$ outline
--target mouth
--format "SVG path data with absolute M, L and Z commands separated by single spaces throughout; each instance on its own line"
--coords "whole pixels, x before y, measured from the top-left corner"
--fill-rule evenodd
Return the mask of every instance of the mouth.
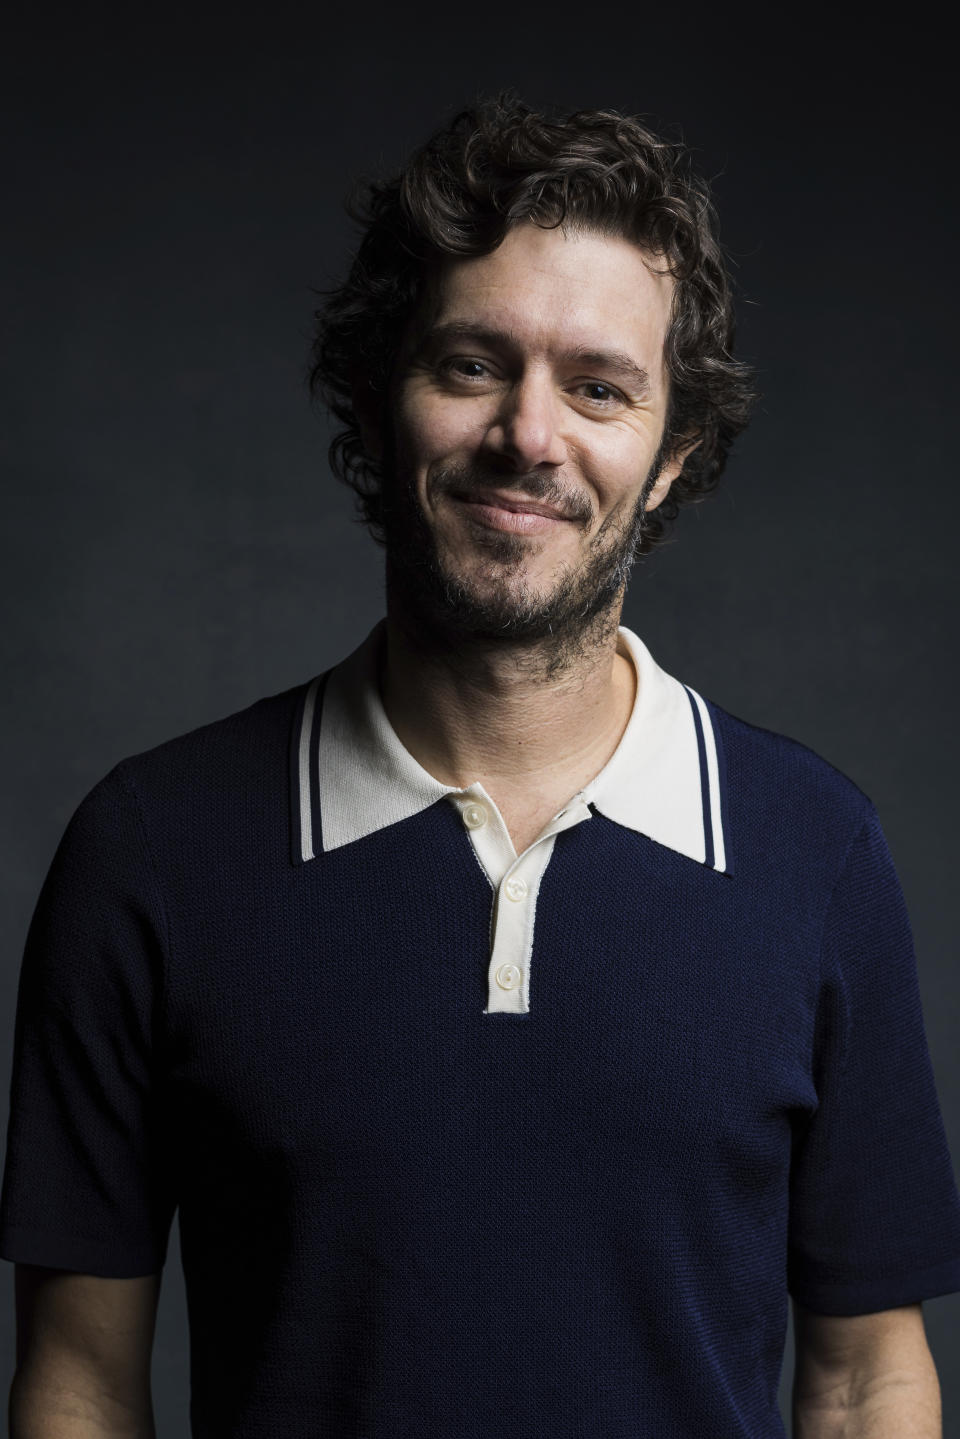
M 571 521 L 570 516 L 553 506 L 513 493 L 504 494 L 494 491 L 471 491 L 467 492 L 451 492 L 449 497 L 457 504 L 463 506 L 466 517 L 486 527 L 517 534 L 541 534 Z

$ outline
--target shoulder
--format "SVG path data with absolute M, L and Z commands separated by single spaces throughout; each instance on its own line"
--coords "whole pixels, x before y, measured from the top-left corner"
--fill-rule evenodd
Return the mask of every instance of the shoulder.
M 841 863 L 846 850 L 865 825 L 878 823 L 873 800 L 851 776 L 809 745 L 789 735 L 760 726 L 734 714 L 707 697 L 703 697 L 716 740 L 721 779 L 731 823 L 741 854 L 744 847 L 799 859 L 816 857 L 829 871 Z
M 169 738 L 142 751 L 123 756 L 92 787 L 79 804 L 70 824 L 114 829 L 124 813 L 156 842 L 175 846 L 200 843 L 214 831 L 225 834 L 242 826 L 256 828 L 261 821 L 273 828 L 287 801 L 291 745 L 313 677 L 260 699 L 240 709 Z
M 720 737 L 732 774 L 740 786 L 749 786 L 751 780 L 760 781 L 766 790 L 771 785 L 799 786 L 802 795 L 815 800 L 833 802 L 859 813 L 873 802 L 857 782 L 822 754 L 795 737 L 763 727 L 733 714 L 706 696 L 705 701 Z
M 259 699 L 236 711 L 167 739 L 148 749 L 122 758 L 115 767 L 123 778 L 136 785 L 164 778 L 173 783 L 182 782 L 233 785 L 241 774 L 247 779 L 272 766 L 278 755 L 285 761 L 290 733 L 297 713 L 311 684 L 311 679 Z

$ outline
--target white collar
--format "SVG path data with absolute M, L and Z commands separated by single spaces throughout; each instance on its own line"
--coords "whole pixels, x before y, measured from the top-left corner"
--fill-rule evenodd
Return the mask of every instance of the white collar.
M 297 711 L 291 746 L 292 858 L 301 863 L 415 815 L 449 794 L 463 792 L 436 779 L 405 749 L 387 718 L 379 692 L 378 659 L 387 624 L 383 619 L 345 660 L 305 685 Z M 638 636 L 622 625 L 618 631 L 618 651 L 633 661 L 638 679 L 634 708 L 616 751 L 598 775 L 576 796 L 604 816 L 717 871 L 731 873 L 730 850 L 722 753 L 711 708 L 696 692 L 661 669 Z

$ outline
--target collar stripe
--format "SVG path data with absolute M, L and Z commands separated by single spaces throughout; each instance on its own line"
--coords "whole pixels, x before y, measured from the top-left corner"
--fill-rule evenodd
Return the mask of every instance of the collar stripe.
M 688 685 L 684 684 L 692 707 L 701 769 L 701 785 L 704 831 L 705 863 L 716 870 L 729 872 L 725 843 L 723 818 L 721 812 L 721 778 L 717 739 L 708 709 L 702 697 Z
M 320 719 L 323 691 L 328 672 L 314 678 L 306 688 L 294 718 L 296 742 L 291 748 L 291 812 L 300 822 L 293 826 L 294 844 L 293 862 L 305 862 L 314 858 L 321 845 L 319 830 L 320 823 L 318 757 Z
M 701 799 L 703 816 L 704 846 L 705 850 L 704 863 L 710 867 L 714 867 L 714 854 L 713 831 L 711 816 L 711 799 L 702 719 L 695 699 L 689 687 L 684 685 L 691 706 L 695 729 L 700 772 Z
M 711 701 L 706 701 L 707 709 L 711 719 L 711 731 L 716 750 L 717 766 L 718 802 L 714 811 L 721 821 L 720 838 L 725 872 L 731 873 L 735 865 L 735 856 L 731 840 L 730 795 L 724 745 L 720 729 L 713 721 L 711 710 Z
M 310 688 L 310 684 L 303 684 L 299 689 L 292 713 L 289 740 L 288 773 L 288 802 L 290 825 L 290 859 L 293 864 L 300 864 L 304 860 L 301 833 L 301 809 L 299 771 L 300 734 L 302 728 L 306 697 Z

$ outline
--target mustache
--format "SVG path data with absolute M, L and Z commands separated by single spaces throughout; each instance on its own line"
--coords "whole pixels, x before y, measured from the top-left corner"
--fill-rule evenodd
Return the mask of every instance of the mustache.
M 588 525 L 594 516 L 593 506 L 587 495 L 567 487 L 554 475 L 539 473 L 522 476 L 492 473 L 475 466 L 459 465 L 446 467 L 435 472 L 428 482 L 431 497 L 452 494 L 468 497 L 491 490 L 544 504 L 556 509 L 563 517 L 583 526 Z

